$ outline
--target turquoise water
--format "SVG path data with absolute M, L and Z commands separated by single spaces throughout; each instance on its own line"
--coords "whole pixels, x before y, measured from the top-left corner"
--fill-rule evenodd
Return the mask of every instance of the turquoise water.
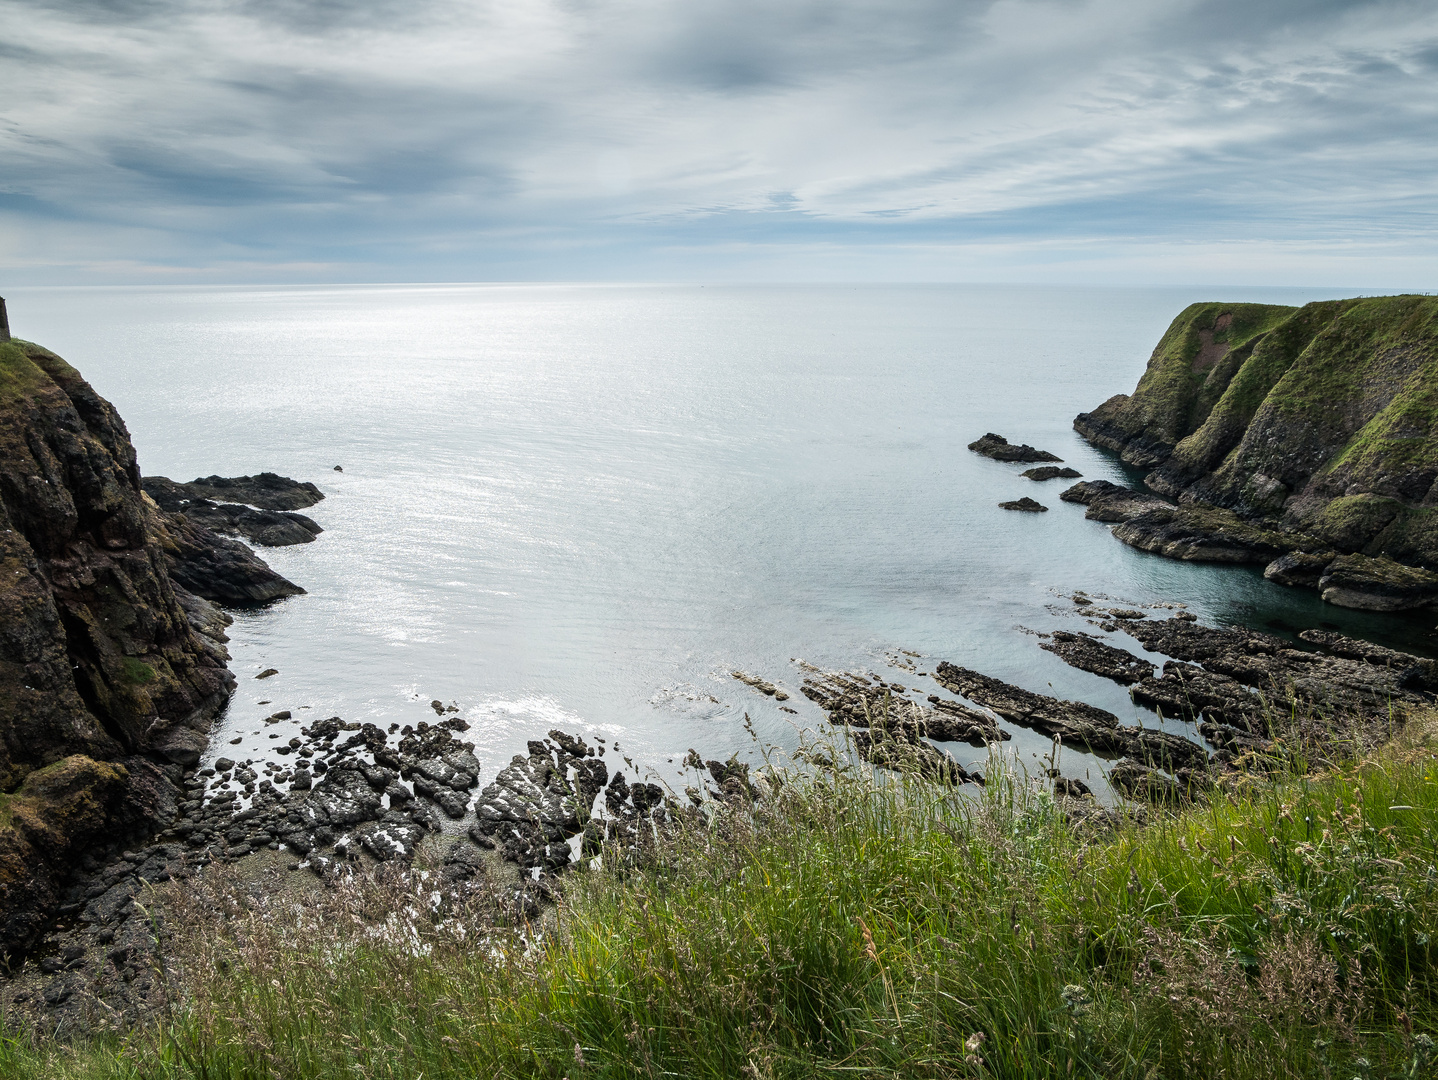
M 792 747 L 798 727 L 821 724 L 820 712 L 799 694 L 798 657 L 824 667 L 871 670 L 930 693 L 931 683 L 885 666 L 894 649 L 917 651 L 920 672 L 944 658 L 1039 691 L 1086 699 L 1129 720 L 1157 723 L 1118 687 L 1045 654 L 1027 629 L 1083 628 L 1063 595 L 1079 588 L 1127 603 L 1183 602 L 1207 621 L 1300 629 L 1325 623 L 1401 646 L 1433 649 L 1433 617 L 1370 617 L 1324 606 L 1314 594 L 1269 584 L 1254 570 L 1177 563 L 1128 549 L 1057 496 L 1067 481 L 1036 484 L 964 447 L 987 430 L 1054 451 L 1089 478 L 1124 479 L 1121 467 L 1074 435 L 1072 415 L 1133 387 L 1164 327 L 1185 304 L 1204 298 L 1298 303 L 1340 293 L 1277 290 L 1081 289 L 958 286 L 737 288 L 543 285 L 192 289 L 17 289 L 9 292 L 14 333 L 50 346 L 77 366 L 126 418 L 145 472 L 180 478 L 271 470 L 318 483 L 329 497 L 308 512 L 327 530 L 315 544 L 260 553 L 310 594 L 237 616 L 230 646 L 242 687 L 215 734 L 216 749 L 255 755 L 270 743 L 258 719 L 275 710 L 401 725 L 432 717 L 431 698 L 459 704 L 488 775 L 552 726 L 605 734 L 634 759 L 662 767 L 694 745 L 707 757 L 749 750 L 745 712 L 763 740 Z M 792 715 L 727 675 L 735 667 L 761 674 L 791 691 Z M 995 504 L 1027 494 L 1051 507 L 1047 514 L 1006 513 Z M 1046 753 L 1046 741 L 1014 731 L 1020 756 Z M 268 666 L 281 674 L 260 684 L 250 677 Z

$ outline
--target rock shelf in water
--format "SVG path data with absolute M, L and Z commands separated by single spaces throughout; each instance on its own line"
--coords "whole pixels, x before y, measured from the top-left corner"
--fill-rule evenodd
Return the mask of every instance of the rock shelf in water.
M 1020 475 L 1025 478 L 1036 481 L 1045 481 L 1057 478 L 1077 479 L 1083 475 L 1079 471 L 1068 467 L 1061 468 L 1054 466 L 1041 466 L 1023 471 Z
M 1010 444 L 1005 437 L 992 433 L 988 433 L 968 445 L 968 449 L 981 455 L 997 461 L 1026 463 L 1039 462 L 1062 462 L 1062 459 L 1051 453 L 1037 449 L 1027 444 L 1017 445 Z
M 179 484 L 165 477 L 152 476 L 142 478 L 142 488 L 162 510 L 172 514 L 182 514 L 189 520 L 214 532 L 237 534 L 263 546 L 283 546 L 312 542 L 323 529 L 309 517 L 297 513 L 234 503 L 216 503 L 198 492 L 215 489 L 198 481 L 190 484 Z M 316 490 L 312 484 L 304 484 L 271 474 L 261 474 L 269 479 L 265 488 L 258 491 L 238 487 L 235 492 L 240 495 L 262 496 L 272 492 L 277 494 L 293 490 L 292 498 L 269 498 L 268 502 L 294 502 Z M 257 478 L 241 477 L 242 481 L 251 481 Z

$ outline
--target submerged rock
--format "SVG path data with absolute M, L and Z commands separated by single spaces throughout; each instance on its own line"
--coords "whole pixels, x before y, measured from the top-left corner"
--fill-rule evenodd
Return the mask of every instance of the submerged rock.
M 771 683 L 758 676 L 750 674 L 740 670 L 731 671 L 732 677 L 769 696 L 773 697 L 778 701 L 788 700 L 789 695 Z
M 1017 500 L 998 503 L 999 508 L 1008 510 L 1028 512 L 1046 512 L 1049 508 L 1028 497 L 1023 497 Z

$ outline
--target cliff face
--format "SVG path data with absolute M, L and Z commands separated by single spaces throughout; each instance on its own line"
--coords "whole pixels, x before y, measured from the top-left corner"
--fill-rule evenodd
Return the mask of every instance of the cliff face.
M 70 860 L 101 836 L 117 841 L 174 805 L 166 774 L 198 760 L 210 723 L 234 689 L 222 645 L 195 632 L 182 601 L 194 611 L 204 603 L 174 587 L 160 539 L 173 528 L 141 491 L 135 451 L 115 410 L 58 356 L 28 342 L 0 342 L 0 953 L 22 949 L 44 919 Z
M 1183 504 L 1225 508 L 1244 520 L 1281 530 L 1292 539 L 1291 549 L 1358 555 L 1438 571 L 1438 301 L 1433 296 L 1400 296 L 1315 303 L 1299 308 L 1198 303 L 1182 312 L 1159 343 L 1134 394 L 1117 396 L 1075 419 L 1075 428 L 1091 442 L 1119 452 L 1126 462 L 1149 469 L 1146 486 Z

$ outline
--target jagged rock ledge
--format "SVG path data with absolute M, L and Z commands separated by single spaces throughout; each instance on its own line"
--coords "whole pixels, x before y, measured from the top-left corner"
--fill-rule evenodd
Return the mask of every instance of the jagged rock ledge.
M 707 773 L 713 785 L 689 788 L 685 805 L 659 784 L 626 779 L 622 767 L 609 774 L 605 744 L 555 730 L 517 755 L 475 796 L 480 769 L 471 744 L 454 737 L 469 726 L 459 717 L 392 731 L 331 717 L 304 728 L 289 746 L 295 766 L 262 765 L 219 758 L 213 766 L 184 775 L 181 800 L 164 808 L 170 824 L 151 844 L 99 858 L 91 852 L 61 899 L 66 925 L 47 937 L 28 962 L 0 983 L 11 1007 L 81 1031 L 103 1015 L 126 1025 L 146 1017 L 163 999 L 155 978 L 157 947 L 149 916 L 140 905 L 149 886 L 192 877 L 214 862 L 273 869 L 279 858 L 291 873 L 311 872 L 328 881 L 358 863 L 410 862 L 427 836 L 437 848 L 441 879 L 449 884 L 496 872 L 497 861 L 512 868 L 511 887 L 521 915 L 535 918 L 550 895 L 550 877 L 572 863 L 574 840 L 586 856 L 630 857 L 652 845 L 660 832 L 690 816 L 706 800 L 752 802 L 763 790 L 743 761 L 704 761 L 691 749 L 685 765 Z M 444 826 L 446 819 L 469 824 L 458 834 Z
M 1342 554 L 1325 546 L 1319 537 L 1245 519 L 1233 511 L 1197 503 L 1177 505 L 1156 495 L 1135 491 L 1107 481 L 1085 481 L 1061 492 L 1060 500 L 1087 505 L 1086 518 L 1116 524 L 1112 534 L 1122 542 L 1142 550 L 1185 561 L 1265 565 L 1264 577 L 1280 584 L 1315 588 L 1326 602 L 1349 608 L 1379 611 L 1405 610 L 1438 605 L 1438 573 L 1399 563 L 1387 557 L 1356 553 Z
M 225 478 L 213 476 L 182 485 L 162 476 L 143 477 L 141 482 L 143 490 L 163 510 L 172 514 L 182 514 L 192 522 L 218 533 L 236 534 L 263 546 L 284 546 L 311 542 L 324 530 L 311 519 L 292 510 L 311 506 L 325 497 L 312 483 L 301 483 L 270 472 L 251 477 Z M 220 491 L 245 503 L 215 502 L 209 495 Z

